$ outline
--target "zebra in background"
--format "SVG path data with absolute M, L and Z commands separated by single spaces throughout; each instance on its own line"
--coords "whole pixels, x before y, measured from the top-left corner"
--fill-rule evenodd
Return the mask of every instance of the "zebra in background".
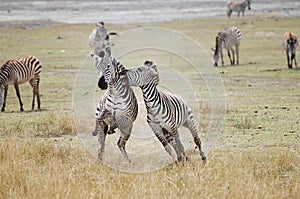
M 121 134 L 117 144 L 122 154 L 127 161 L 130 162 L 130 160 L 125 149 L 126 143 L 130 137 L 133 125 L 138 113 L 138 105 L 137 100 L 132 89 L 128 86 L 122 84 L 119 73 L 126 69 L 118 60 L 111 56 L 111 51 L 110 47 L 106 47 L 105 52 L 101 53 L 102 58 L 96 55 L 91 56 L 96 60 L 96 64 L 99 72 L 99 77 L 98 86 L 102 89 L 108 89 L 105 95 L 101 99 L 97 110 L 98 112 L 96 116 L 96 126 L 95 131 L 93 135 L 99 134 L 99 139 L 100 147 L 98 155 L 99 160 L 102 161 L 102 154 L 104 149 L 104 145 L 105 137 L 106 133 L 113 133 L 114 129 L 118 128 L 121 132 Z M 105 126 L 110 124 L 110 129 Z
M 91 33 L 88 40 L 89 45 L 96 55 L 100 56 L 100 52 L 107 46 L 111 45 L 111 43 L 109 41 L 109 35 L 117 35 L 117 33 L 115 32 L 111 32 L 107 33 L 107 31 L 105 27 L 104 26 L 104 22 L 98 22 L 97 24 L 96 22 L 96 27 Z
M 227 15 L 229 19 L 233 11 L 238 13 L 237 16 L 238 17 L 240 16 L 240 12 L 242 12 L 242 16 L 244 17 L 245 8 L 248 7 L 249 10 L 251 10 L 250 3 L 251 5 L 251 0 L 246 0 L 242 2 L 230 1 L 227 3 Z
M 231 65 L 234 65 L 235 63 L 235 58 L 233 45 L 235 48 L 237 59 L 237 65 L 239 65 L 239 48 L 241 41 L 242 36 L 240 30 L 236 27 L 231 27 L 220 31 L 217 35 L 216 38 L 215 45 L 215 49 L 211 48 L 214 52 L 214 66 L 218 66 L 219 54 L 221 55 L 222 65 L 223 67 L 224 65 L 224 63 L 222 49 L 224 48 L 228 49 L 227 50 Z M 232 53 L 232 60 L 231 57 L 230 50 Z
M 293 63 L 293 59 L 296 67 L 297 67 L 296 54 L 296 49 L 298 45 L 298 42 L 297 37 L 294 33 L 290 32 L 286 32 L 283 37 L 282 44 L 282 45 L 286 51 L 288 65 L 289 69 L 292 69 Z
M 122 79 L 124 79 L 124 84 L 132 86 L 139 86 L 142 91 L 145 104 L 147 111 L 147 122 L 169 155 L 174 158 L 170 145 L 173 147 L 177 155 L 177 160 L 180 161 L 185 157 L 185 153 L 184 148 L 179 138 L 178 128 L 181 126 L 187 127 L 190 131 L 193 137 L 195 143 L 199 149 L 203 162 L 207 159 L 201 148 L 201 141 L 198 135 L 198 130 L 192 112 L 185 102 L 177 96 L 172 94 L 158 91 L 156 87 L 159 83 L 159 74 L 156 66 L 150 61 L 146 61 L 143 66 L 123 71 L 122 74 Z
M 37 99 L 37 109 L 40 110 L 40 106 L 41 102 L 40 100 L 39 89 L 40 73 L 42 68 L 41 64 L 37 58 L 33 56 L 26 56 L 19 59 L 14 59 L 6 61 L 0 68 L 0 95 L 2 107 L 1 111 L 3 112 L 5 111 L 7 94 L 9 85 L 14 85 L 17 97 L 19 101 L 20 107 L 20 111 L 24 111 L 23 106 L 20 95 L 19 84 L 21 84 L 28 81 L 30 84 L 33 90 L 32 106 L 32 110 L 34 110 L 35 100 L 35 96 Z M 2 95 L 4 91 L 4 96 Z

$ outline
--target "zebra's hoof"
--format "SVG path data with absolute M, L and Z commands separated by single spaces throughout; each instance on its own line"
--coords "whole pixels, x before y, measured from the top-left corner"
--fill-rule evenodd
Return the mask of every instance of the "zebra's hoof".
M 216 67 L 218 67 L 218 64 L 216 63 L 213 65 Z

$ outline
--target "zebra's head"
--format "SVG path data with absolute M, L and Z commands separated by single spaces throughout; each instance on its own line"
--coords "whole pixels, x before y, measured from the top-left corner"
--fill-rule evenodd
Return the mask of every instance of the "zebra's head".
M 107 89 L 109 83 L 111 83 L 114 79 L 119 77 L 119 72 L 118 65 L 117 67 L 118 62 L 115 58 L 111 56 L 111 51 L 110 47 L 106 47 L 105 50 L 106 51 L 102 51 L 99 56 L 93 54 L 91 55 L 96 61 L 96 66 L 98 70 L 99 76 L 98 86 L 103 90 Z
M 159 81 L 159 74 L 156 65 L 151 61 L 145 61 L 144 64 L 138 67 L 127 70 L 125 70 L 121 72 L 121 77 L 124 81 L 124 84 L 131 86 L 137 86 L 142 87 L 151 84 L 158 85 Z
M 291 32 L 290 31 L 287 39 L 287 43 L 289 46 L 289 47 L 293 53 L 295 51 L 298 44 L 297 37 Z
M 104 22 L 100 21 L 102 22 L 97 22 L 96 25 L 96 37 L 98 37 L 98 39 L 104 40 L 108 40 L 109 38 L 109 36 L 108 36 L 106 28 L 104 26 Z
M 222 47 L 221 48 L 221 43 L 218 38 L 218 37 L 217 35 L 216 40 L 215 48 L 212 48 L 212 49 L 214 52 L 214 66 L 216 66 L 217 68 L 218 64 L 220 50 Z

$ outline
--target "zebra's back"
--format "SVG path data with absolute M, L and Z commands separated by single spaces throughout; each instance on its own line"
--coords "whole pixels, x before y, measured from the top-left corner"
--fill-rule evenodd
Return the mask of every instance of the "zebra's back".
M 242 37 L 240 30 L 237 27 L 233 26 L 220 31 L 217 36 L 217 39 L 220 44 L 222 44 L 219 46 L 223 46 L 221 47 L 229 49 L 233 46 L 236 45 L 240 45 L 240 44 Z

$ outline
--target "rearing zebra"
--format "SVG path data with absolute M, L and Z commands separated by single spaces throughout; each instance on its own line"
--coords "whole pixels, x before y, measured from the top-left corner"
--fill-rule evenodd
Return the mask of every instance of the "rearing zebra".
M 113 133 L 114 128 L 118 128 L 121 132 L 121 134 L 117 144 L 121 152 L 126 160 L 130 162 L 130 160 L 125 149 L 125 145 L 131 134 L 133 123 L 137 117 L 138 109 L 138 105 L 137 100 L 132 89 L 128 86 L 122 84 L 119 73 L 126 68 L 118 61 L 118 60 L 111 56 L 111 49 L 108 47 L 106 47 L 105 52 L 100 54 L 102 57 L 95 55 L 92 56 L 96 59 L 96 63 L 99 73 L 99 79 L 98 86 L 102 89 L 106 89 L 108 86 L 108 90 L 101 99 L 97 111 L 98 111 L 97 115 L 95 132 L 93 135 L 99 134 L 99 141 L 100 147 L 98 157 L 101 162 L 102 160 L 102 155 L 104 148 L 104 143 L 106 134 L 108 130 L 106 125 L 110 125 L 110 129 L 108 133 Z
M 283 39 L 282 44 L 286 51 L 288 65 L 289 69 L 292 69 L 293 61 L 294 60 L 295 65 L 297 68 L 296 53 L 296 49 L 298 45 L 298 41 L 297 37 L 294 33 L 290 32 L 286 32 L 283 37 Z M 290 58 L 291 55 L 291 60 Z
M 198 132 L 194 118 L 193 113 L 183 100 L 172 94 L 158 91 L 156 87 L 159 82 L 159 74 L 156 66 L 150 61 L 146 61 L 143 66 L 127 70 L 122 73 L 125 84 L 132 86 L 139 86 L 143 92 L 143 96 L 147 112 L 147 122 L 157 137 L 171 157 L 173 157 L 172 148 L 171 150 L 170 143 L 176 151 L 178 161 L 181 161 L 185 155 L 184 148 L 179 138 L 178 128 L 181 126 L 187 127 L 190 131 L 199 150 L 203 161 L 205 161 L 206 157 L 201 149 L 201 141 L 198 135 Z
M 88 40 L 89 45 L 93 50 L 96 55 L 100 56 L 100 52 L 106 48 L 104 47 L 111 45 L 109 41 L 109 35 L 117 35 L 117 33 L 115 32 L 111 32 L 107 33 L 107 31 L 105 27 L 104 26 L 104 22 L 98 22 L 97 24 L 96 22 L 96 27 L 91 33 Z
M 42 68 L 41 64 L 37 58 L 33 56 L 25 56 L 25 57 L 18 59 L 9 60 L 4 63 L 0 68 L 0 101 L 2 105 L 1 111 L 3 112 L 5 111 L 7 94 L 9 84 L 14 85 L 19 102 L 20 106 L 20 111 L 24 111 L 23 106 L 20 95 L 19 84 L 29 81 L 30 84 L 33 89 L 32 110 L 34 110 L 35 97 L 37 97 L 37 102 L 38 104 L 37 109 L 40 110 L 40 104 L 41 104 L 40 100 L 39 89 L 40 73 Z M 2 95 L 4 91 L 4 100 Z
M 251 0 L 244 0 L 243 2 L 229 1 L 227 4 L 227 15 L 229 19 L 233 11 L 237 12 L 238 13 L 237 16 L 238 17 L 240 16 L 240 12 L 242 12 L 242 16 L 244 16 L 245 9 L 247 6 L 249 10 L 251 10 L 250 3 L 251 5 Z
M 236 27 L 231 27 L 220 31 L 216 37 L 215 45 L 215 49 L 211 49 L 214 51 L 214 66 L 218 66 L 219 53 L 221 55 L 222 65 L 223 67 L 224 65 L 224 63 L 222 49 L 224 48 L 228 49 L 227 50 L 231 65 L 234 65 L 235 63 L 235 58 L 233 46 L 235 46 L 236 53 L 237 59 L 237 65 L 239 65 L 239 48 L 241 41 L 242 36 L 240 30 Z M 232 53 L 232 55 L 233 59 L 231 59 L 230 50 Z

